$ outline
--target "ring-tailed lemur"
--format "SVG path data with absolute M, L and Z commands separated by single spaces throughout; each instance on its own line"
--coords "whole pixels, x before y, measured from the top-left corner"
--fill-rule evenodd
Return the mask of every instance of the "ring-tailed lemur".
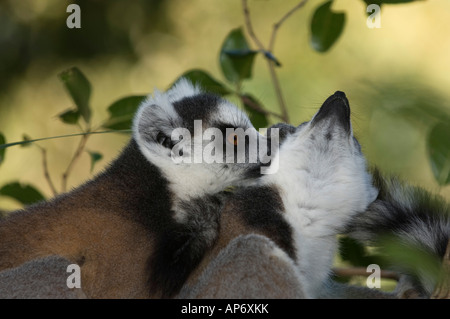
M 103 172 L 90 181 L 66 194 L 12 213 L 0 221 L 0 270 L 16 267 L 28 261 L 51 255 L 58 255 L 81 266 L 82 287 L 88 297 L 114 298 L 125 297 L 170 297 L 177 292 L 190 272 L 201 259 L 205 250 L 215 242 L 219 227 L 219 215 L 227 187 L 249 182 L 259 175 L 260 157 L 256 162 L 192 163 L 174 161 L 173 150 L 176 143 L 187 142 L 172 139 L 173 130 L 181 128 L 190 135 L 182 138 L 207 143 L 201 138 L 208 128 L 220 128 L 225 135 L 223 141 L 237 144 L 235 135 L 227 136 L 226 128 L 240 128 L 244 130 L 254 128 L 247 116 L 231 103 L 215 95 L 205 93 L 185 80 L 181 80 L 165 94 L 157 91 L 140 106 L 133 122 L 133 136 L 118 158 Z M 186 147 L 180 150 L 189 153 L 190 149 Z
M 377 198 L 377 190 L 373 187 L 371 176 L 366 169 L 366 163 L 359 144 L 353 136 L 349 104 L 343 92 L 337 92 L 326 100 L 312 120 L 292 129 L 285 139 L 276 155 L 279 161 L 279 170 L 274 174 L 261 176 L 258 185 L 243 188 L 235 193 L 222 211 L 220 236 L 213 249 L 208 253 L 198 269 L 193 273 L 178 297 L 233 298 L 312 298 L 319 297 L 323 288 L 329 277 L 337 243 L 336 235 L 344 229 L 353 216 L 364 211 Z
M 282 217 L 286 210 L 282 205 L 283 201 L 272 188 L 252 187 L 239 191 L 222 212 L 221 229 L 218 242 L 183 288 L 179 297 L 218 298 L 301 298 L 308 295 L 305 291 L 305 284 L 320 264 L 316 263 L 310 268 L 303 268 L 305 276 L 298 276 L 297 253 L 307 260 L 324 250 L 313 251 L 309 256 L 304 255 L 293 246 L 292 234 L 303 227 L 295 227 L 295 223 L 286 223 Z M 365 212 L 343 219 L 347 224 L 345 231 L 348 235 L 365 243 L 376 243 L 379 236 L 394 235 L 404 242 L 421 246 L 442 260 L 450 238 L 450 206 L 443 198 L 433 195 L 421 188 L 407 185 L 396 178 L 385 178 L 378 170 L 373 170 L 374 186 L 379 192 L 377 199 L 368 206 Z M 312 295 L 321 298 L 403 298 L 430 297 L 436 286 L 436 277 L 420 276 L 416 278 L 403 267 L 398 270 L 403 274 L 395 290 L 391 292 L 338 283 L 330 279 L 316 281 L 316 288 Z M 322 166 L 321 157 L 309 162 L 311 168 Z M 338 170 L 333 174 L 322 169 L 318 173 L 322 171 L 325 177 L 339 176 Z M 352 195 L 344 182 L 340 187 L 343 194 Z M 295 128 L 282 124 L 290 134 L 295 133 Z M 337 160 L 333 167 L 337 169 L 346 162 Z M 325 196 L 326 186 L 322 192 L 316 191 L 319 200 L 321 194 Z M 326 198 L 332 201 L 335 197 L 331 191 Z M 331 222 L 330 218 L 323 218 L 322 223 Z M 280 158 L 285 151 L 286 145 L 281 148 Z M 276 176 L 265 176 L 261 178 L 269 180 Z M 323 155 L 327 160 L 329 148 Z M 314 138 L 320 149 L 321 142 Z M 315 150 L 314 146 L 304 149 Z M 359 172 L 355 170 L 349 177 Z M 289 194 L 292 189 L 284 190 Z M 298 178 L 292 174 L 292 180 Z

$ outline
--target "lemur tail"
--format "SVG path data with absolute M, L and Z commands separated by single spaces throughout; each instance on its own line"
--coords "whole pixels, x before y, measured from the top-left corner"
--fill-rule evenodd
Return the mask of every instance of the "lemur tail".
M 384 177 L 378 170 L 374 170 L 373 175 L 374 184 L 380 190 L 377 200 L 371 204 L 365 213 L 355 216 L 348 229 L 349 236 L 365 243 L 373 243 L 383 235 L 395 236 L 405 243 L 412 244 L 422 247 L 442 260 L 444 256 L 450 237 L 450 206 L 443 198 L 432 194 L 423 189 L 405 184 L 395 177 Z M 420 284 L 429 296 L 434 284 L 424 282 L 420 278 Z

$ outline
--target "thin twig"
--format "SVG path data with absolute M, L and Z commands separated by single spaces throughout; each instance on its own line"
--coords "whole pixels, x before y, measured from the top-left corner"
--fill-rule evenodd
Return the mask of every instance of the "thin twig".
M 70 174 L 74 166 L 74 165 L 81 155 L 83 151 L 87 141 L 90 135 L 83 135 L 78 146 L 76 151 L 73 156 L 67 168 L 63 174 L 62 177 L 62 191 L 65 192 L 67 188 L 67 181 Z
M 274 62 L 270 60 L 267 60 L 268 66 L 272 80 L 276 94 L 282 115 L 282 120 L 286 123 L 290 123 L 290 121 L 287 109 L 281 89 L 281 88 L 275 69 Z
M 245 22 L 248 33 L 260 50 L 266 51 L 265 47 L 264 46 L 260 40 L 259 40 L 254 31 L 252 25 L 250 18 L 250 12 L 248 6 L 247 0 L 242 0 L 242 4 L 244 15 Z
M 53 194 L 53 196 L 56 196 L 58 193 L 51 179 L 48 168 L 47 154 L 47 150 L 44 148 L 38 145 L 39 149 L 41 150 L 42 156 L 42 163 L 44 172 L 44 176 Z
M 88 135 L 97 134 L 118 133 L 130 133 L 133 131 L 130 129 L 124 129 L 122 130 L 118 130 L 96 131 L 92 131 L 80 133 L 71 134 L 58 136 L 55 136 L 30 140 L 8 143 L 9 144 L 2 144 L 0 145 L 0 149 L 4 149 L 9 147 L 21 145 L 28 144 L 40 141 L 63 138 L 71 137 Z
M 249 98 L 244 95 L 240 95 L 240 97 L 244 104 L 256 111 L 265 115 L 270 115 L 278 118 L 282 120 L 283 120 L 283 116 L 279 114 L 265 109 L 261 106 L 259 104 L 255 103 Z
M 272 52 L 274 48 L 275 40 L 277 32 L 280 27 L 293 13 L 301 8 L 305 5 L 308 0 L 303 0 L 299 3 L 289 11 L 277 22 L 273 25 L 272 35 L 271 36 L 268 48 L 268 51 Z
M 274 26 L 268 50 L 265 47 L 256 35 L 253 28 L 250 17 L 250 11 L 248 5 L 247 0 L 242 0 L 242 4 L 245 22 L 248 33 L 260 50 L 272 53 L 273 48 L 277 31 L 283 22 L 293 14 L 297 10 L 304 6 L 307 0 L 303 0 L 292 9 L 283 16 Z M 282 120 L 287 123 L 289 123 L 289 118 L 287 109 L 281 89 L 281 87 L 275 70 L 274 61 L 270 59 L 266 59 L 277 98 L 282 115 Z
M 333 268 L 333 273 L 337 276 L 343 277 L 360 276 L 368 276 L 372 273 L 368 273 L 366 268 L 362 267 L 354 267 L 352 268 Z M 381 278 L 399 280 L 399 275 L 397 272 L 393 271 L 385 270 L 381 270 L 380 275 Z

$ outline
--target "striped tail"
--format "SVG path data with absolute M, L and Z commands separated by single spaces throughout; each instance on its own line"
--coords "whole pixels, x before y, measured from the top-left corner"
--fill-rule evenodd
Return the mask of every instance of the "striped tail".
M 411 244 L 422 248 L 442 260 L 444 256 L 450 237 L 450 205 L 441 197 L 430 193 L 423 189 L 405 184 L 395 177 L 385 177 L 377 169 L 373 173 L 374 184 L 380 190 L 377 200 L 368 207 L 367 211 L 354 217 L 348 228 L 348 235 L 353 238 L 365 243 L 374 244 L 382 236 L 386 235 L 398 238 L 404 243 Z M 436 283 L 419 277 L 419 284 L 426 295 L 430 296 Z

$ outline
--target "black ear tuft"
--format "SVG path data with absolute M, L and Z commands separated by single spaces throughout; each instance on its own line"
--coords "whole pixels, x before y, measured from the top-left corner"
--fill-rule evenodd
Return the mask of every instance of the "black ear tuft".
M 171 139 L 172 138 L 168 136 L 162 132 L 159 132 L 156 137 L 156 139 L 157 143 L 167 148 L 171 149 L 174 145 L 174 144 Z
M 154 150 L 154 143 L 164 146 L 163 147 L 171 149 L 176 144 L 172 142 L 171 137 L 173 130 L 182 126 L 181 120 L 171 104 L 167 104 L 162 106 L 155 104 L 149 104 L 141 107 L 142 108 L 137 114 L 134 125 L 134 134 L 138 143 L 142 146 L 150 150 Z

